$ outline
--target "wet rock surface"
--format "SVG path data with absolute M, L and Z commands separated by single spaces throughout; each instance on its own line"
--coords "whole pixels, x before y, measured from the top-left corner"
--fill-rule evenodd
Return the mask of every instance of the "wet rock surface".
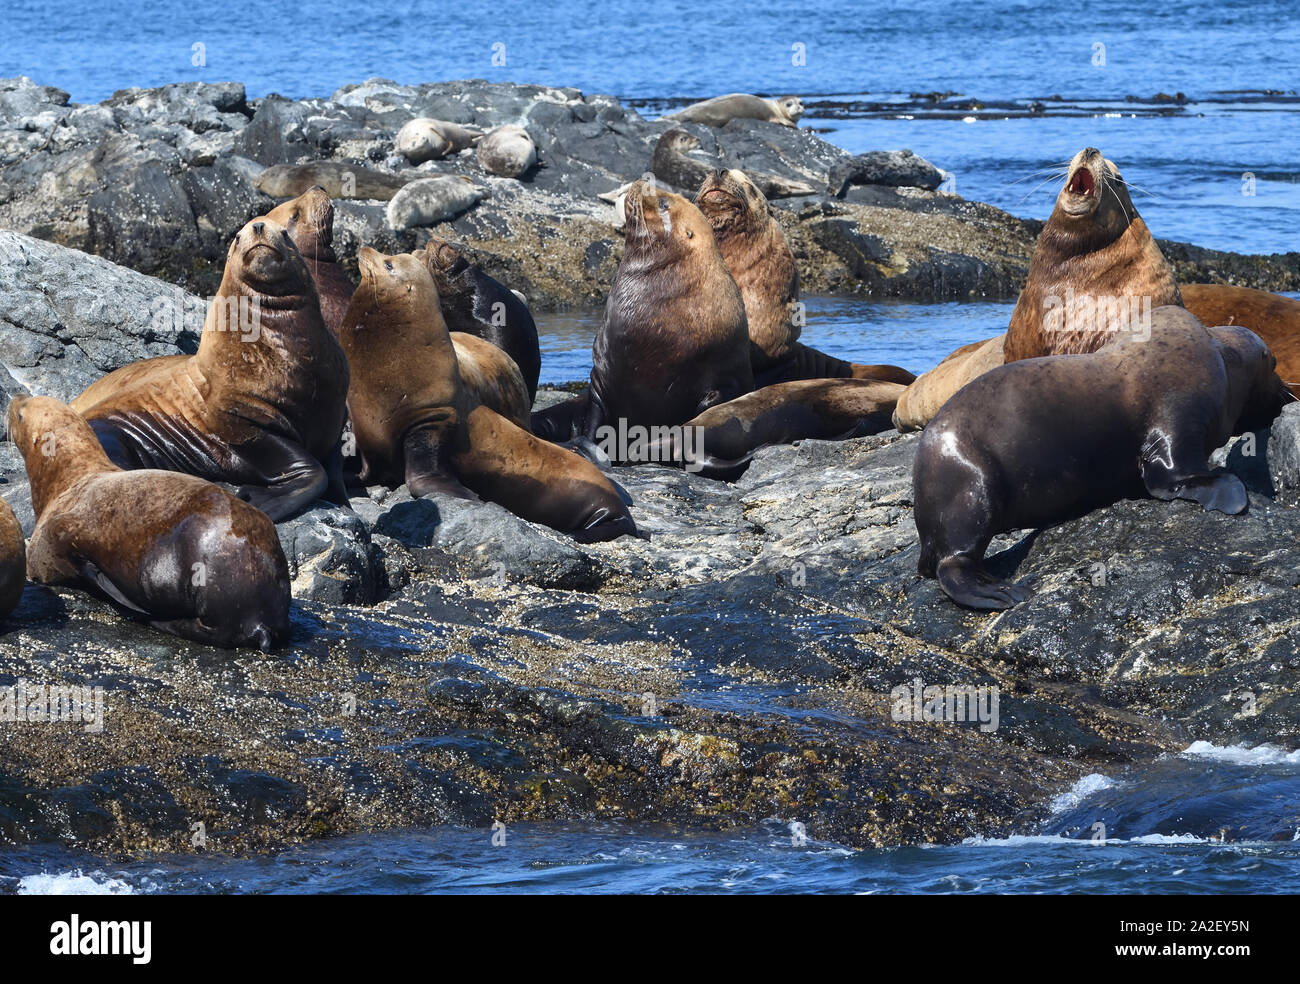
M 344 186 L 351 172 L 355 196 L 384 179 L 399 183 L 446 175 L 466 176 L 485 197 L 465 209 L 446 207 L 447 220 L 430 227 L 392 228 L 382 200 L 350 197 L 337 208 L 338 246 L 349 262 L 361 244 L 392 253 L 418 247 L 433 233 L 463 242 L 488 273 L 525 293 L 537 308 L 600 304 L 622 250 L 612 205 L 596 197 L 648 172 L 657 139 L 675 123 L 647 119 L 610 96 L 544 86 L 464 81 L 404 86 L 378 79 L 344 87 L 327 99 L 247 99 L 240 83 L 181 83 L 157 89 L 124 89 L 102 104 L 74 105 L 64 92 L 22 78 L 0 80 L 0 227 L 90 252 L 206 296 L 215 292 L 228 241 L 245 221 L 268 210 L 275 201 L 258 189 L 259 178 L 269 166 L 326 163 Z M 721 128 L 678 123 L 701 140 L 700 158 L 808 184 L 819 192 L 777 202 L 807 291 L 839 290 L 917 299 L 1011 298 L 1023 284 L 1038 225 L 939 190 L 937 165 L 895 150 L 853 157 L 810 132 L 753 120 L 736 120 Z M 521 124 L 537 146 L 541 164 L 519 180 L 488 174 L 472 149 L 413 167 L 393 147 L 400 126 L 420 115 L 489 130 L 503 124 Z M 1181 280 L 1224 280 L 1277 290 L 1300 290 L 1300 254 L 1252 258 L 1162 242 Z

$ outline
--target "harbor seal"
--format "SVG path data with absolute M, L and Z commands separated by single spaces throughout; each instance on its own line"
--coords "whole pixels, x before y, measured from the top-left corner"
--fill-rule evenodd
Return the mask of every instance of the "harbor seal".
M 417 178 L 413 176 L 402 176 L 356 165 L 327 161 L 318 161 L 305 164 L 281 164 L 268 167 L 255 179 L 255 187 L 270 197 L 277 199 L 298 197 L 316 185 L 322 187 L 331 199 L 389 200 L 406 185 Z
M 733 93 L 695 103 L 663 118 L 702 124 L 717 128 L 723 127 L 733 119 L 753 119 L 767 121 L 794 128 L 805 110 L 799 97 L 791 95 L 768 99 L 749 94 Z
M 23 533 L 19 522 L 7 501 L 0 499 L 0 618 L 5 617 L 16 608 L 20 601 L 26 582 L 26 554 Z
M 435 491 L 496 502 L 521 517 L 567 533 L 584 543 L 637 533 L 623 498 L 599 469 L 578 455 L 540 440 L 475 400 L 461 383 L 453 346 L 441 315 L 434 281 L 422 262 L 411 254 L 386 256 L 366 246 L 358 256 L 362 277 L 339 336 L 355 372 L 348 400 L 362 466 L 360 480 L 394 487 L 404 482 L 415 498 Z
M 531 401 L 535 397 L 541 366 L 541 358 L 537 327 L 527 305 L 516 293 L 488 275 L 477 265 L 468 261 L 454 245 L 436 236 L 431 236 L 427 244 L 415 253 L 425 264 L 433 278 L 439 294 L 441 309 L 450 331 L 478 336 L 505 351 L 520 368 Z
M 761 190 L 741 170 L 712 171 L 699 188 L 696 203 L 711 225 L 725 264 L 740 290 L 745 306 L 755 387 L 797 379 L 830 378 L 876 379 L 908 384 L 916 377 L 900 367 L 853 364 L 827 355 L 798 342 L 800 331 L 798 270 L 793 253 Z
M 28 557 L 29 575 L 38 583 L 87 587 L 155 628 L 195 641 L 226 648 L 253 647 L 267 652 L 289 638 L 290 583 L 287 563 L 272 521 L 262 512 L 210 482 L 191 475 L 149 469 L 124 472 L 107 458 L 90 426 L 74 410 L 52 398 L 18 396 L 8 410 L 9 431 L 22 454 L 31 485 L 35 522 Z
M 1246 287 L 1214 284 L 1189 284 L 1180 287 L 1185 307 L 1207 325 L 1240 325 L 1249 328 L 1263 339 L 1277 360 L 1279 375 L 1295 395 L 1300 396 L 1300 300 Z
M 483 130 L 433 118 L 417 117 L 404 124 L 396 135 L 394 149 L 415 166 L 430 160 L 439 160 L 474 146 L 484 135 Z
M 724 262 L 708 220 L 689 200 L 641 181 L 625 196 L 625 249 L 608 296 L 604 317 L 594 342 L 590 388 L 585 395 L 532 415 L 533 432 L 550 440 L 565 441 L 575 437 L 593 438 L 597 429 L 610 421 L 636 427 L 679 426 L 715 404 L 726 402 L 754 389 L 744 301 Z
M 485 170 L 498 176 L 517 179 L 522 178 L 538 164 L 537 146 L 525 128 L 514 124 L 506 124 L 492 130 L 478 142 L 475 149 L 478 162 Z
M 219 292 L 209 307 L 197 353 L 151 359 L 125 366 L 96 381 L 73 401 L 72 407 L 86 418 L 112 462 L 125 469 L 166 469 L 239 485 L 239 496 L 278 521 L 298 513 L 323 496 L 340 505 L 349 504 L 342 477 L 340 440 L 350 371 L 344 353 L 324 323 L 311 272 L 283 227 L 260 217 L 245 225 L 231 243 Z
M 1246 328 L 1206 328 L 1184 308 L 1166 305 L 1152 312 L 1157 329 L 1147 340 L 1128 336 L 1094 353 L 1021 360 L 994 369 L 971 382 L 945 403 L 921 435 L 914 468 L 914 517 L 920 537 L 919 574 L 937 578 L 943 591 L 959 604 L 978 609 L 1004 609 L 1027 599 L 1029 590 L 997 578 L 982 566 L 990 538 L 1002 532 L 1051 526 L 1124 498 L 1189 499 L 1208 509 L 1235 515 L 1247 507 L 1246 489 L 1235 475 L 1211 472 L 1206 457 L 1233 435 L 1267 426 L 1291 397 L 1275 372 L 1275 361 L 1262 341 Z
M 471 208 L 489 195 L 488 190 L 475 184 L 471 179 L 462 175 L 442 174 L 412 181 L 392 197 L 386 208 L 386 220 L 391 229 L 398 231 L 416 227 L 434 225 L 454 218 Z

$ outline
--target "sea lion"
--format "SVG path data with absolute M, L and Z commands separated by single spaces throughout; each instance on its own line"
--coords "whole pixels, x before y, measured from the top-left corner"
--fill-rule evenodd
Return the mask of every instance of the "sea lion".
M 1295 395 L 1300 396 L 1300 301 L 1252 288 L 1215 284 L 1188 284 L 1181 287 L 1184 306 L 1207 325 L 1240 325 L 1249 328 L 1263 339 L 1277 360 L 1279 375 Z
M 71 405 L 88 420 L 111 460 L 122 469 L 169 469 L 240 486 L 238 495 L 278 521 L 298 513 L 323 496 L 343 506 L 348 502 L 342 476 L 340 445 L 349 375 L 345 354 L 324 323 L 311 272 L 283 227 L 260 217 L 245 225 L 231 243 L 219 292 L 209 308 L 197 354 L 146 360 L 121 368 L 90 385 Z
M 622 498 L 598 468 L 575 454 L 538 439 L 475 400 L 461 383 L 454 350 L 441 314 L 435 284 L 421 260 L 410 254 L 386 256 L 368 247 L 358 255 L 362 281 L 350 305 L 339 337 L 355 370 L 348 401 L 362 467 L 361 481 L 394 486 L 405 482 L 413 497 L 437 490 L 464 497 L 476 495 L 504 506 L 523 518 L 565 532 L 582 542 L 612 539 L 637 530 Z
M 1005 362 L 1049 355 L 1093 352 L 1124 334 L 1141 330 L 1154 307 L 1183 304 L 1170 267 L 1133 204 L 1118 168 L 1093 147 L 1075 154 L 1054 209 L 1037 241 L 1026 284 L 1013 311 L 1004 344 Z
M 439 160 L 473 146 L 485 135 L 481 129 L 435 119 L 418 117 L 405 123 L 397 133 L 394 146 L 397 153 L 405 156 L 411 164 L 418 165 L 430 160 Z
M 508 354 L 492 343 L 471 334 L 454 331 L 449 334 L 456 357 L 458 372 L 462 385 L 476 400 L 524 430 L 529 430 L 532 402 L 525 381 L 518 367 Z
M 670 186 L 667 190 L 696 189 L 720 166 L 716 162 L 692 155 L 701 149 L 701 141 L 686 130 L 674 128 L 665 132 L 656 143 L 650 169 L 655 177 Z M 745 173 L 768 199 L 781 198 L 815 194 L 817 190 L 809 184 L 777 175 L 752 170 Z
M 461 252 L 448 241 L 432 235 L 428 243 L 414 254 L 426 264 L 438 290 L 442 313 L 451 332 L 473 335 L 492 343 L 509 354 L 521 371 L 530 400 L 535 397 L 541 366 L 541 356 L 536 325 L 527 305 L 519 296 L 462 256 Z
M 16 608 L 20 601 L 26 582 L 26 555 L 23 533 L 19 522 L 7 501 L 0 499 L 0 618 L 5 617 Z
M 1131 200 L 1118 168 L 1094 148 L 1087 148 L 1074 156 L 1052 214 L 1037 240 L 1028 275 L 1003 338 L 1003 362 L 1050 355 L 1092 352 L 1124 335 L 1146 333 L 1154 307 L 1183 304 L 1171 270 Z M 972 370 L 993 368 L 992 349 L 980 348 L 980 355 L 966 360 L 964 369 L 925 373 L 912 384 L 912 391 L 900 401 L 900 427 L 919 428 L 929 421 L 923 411 L 940 408 L 958 388 L 973 379 Z
M 492 174 L 509 178 L 521 178 L 536 166 L 538 161 L 536 144 L 524 128 L 514 124 L 506 124 L 493 129 L 476 144 L 476 156 L 480 166 Z
M 797 342 L 801 329 L 798 314 L 799 276 L 795 259 L 779 223 L 772 215 L 766 198 L 743 171 L 733 170 L 711 172 L 699 189 L 696 203 L 709 222 L 726 266 L 741 291 L 746 313 L 755 386 L 759 387 L 797 379 L 826 378 L 878 379 L 907 384 L 916 377 L 900 367 L 858 365 L 831 357 Z
M 354 289 L 352 282 L 340 264 L 333 248 L 334 205 L 326 190 L 316 184 L 298 197 L 279 205 L 267 214 L 266 218 L 283 226 L 307 264 L 318 292 L 321 313 L 327 328 L 336 336 Z
M 1006 335 L 1001 335 L 972 343 L 955 351 L 935 368 L 907 387 L 899 399 L 893 417 L 894 426 L 901 432 L 920 430 L 928 423 L 951 396 L 972 380 L 1004 363 L 1003 347 Z
M 1164 306 L 1152 313 L 1157 328 L 1147 340 L 1128 336 L 1094 353 L 1021 360 L 994 369 L 972 381 L 946 402 L 921 435 L 914 468 L 914 516 L 920 537 L 919 573 L 938 579 L 942 590 L 961 605 L 981 609 L 1004 609 L 1028 598 L 1027 589 L 998 579 L 983 567 L 983 556 L 992 536 L 1006 531 L 1047 527 L 1125 498 L 1149 496 L 1197 501 L 1204 507 L 1235 515 L 1247 507 L 1246 489 L 1235 475 L 1211 472 L 1206 457 L 1233 435 L 1267 426 L 1291 397 L 1274 370 L 1275 362 L 1264 343 L 1246 328 L 1206 328 L 1182 307 Z
M 532 415 L 533 432 L 550 440 L 563 441 L 580 436 L 591 438 L 606 421 L 637 427 L 681 425 L 715 404 L 726 402 L 754 389 L 744 301 L 724 262 L 708 220 L 689 200 L 642 182 L 625 199 L 625 249 L 608 296 L 603 321 L 595 337 L 589 390 L 585 395 Z
M 255 186 L 266 195 L 276 199 L 298 197 L 314 186 L 321 186 L 332 199 L 389 200 L 405 186 L 423 175 L 419 173 L 403 176 L 355 165 L 328 161 L 318 161 L 305 164 L 279 164 L 267 168 L 255 179 Z
M 799 97 L 788 95 L 772 100 L 748 94 L 734 93 L 716 97 L 690 105 L 675 113 L 666 115 L 664 119 L 673 119 L 702 124 L 717 128 L 723 127 L 732 120 L 744 118 L 762 120 L 794 128 L 805 110 Z
M 875 380 L 839 379 L 814 379 L 777 383 L 710 408 L 665 436 L 658 460 L 680 464 L 707 477 L 731 481 L 740 476 L 760 448 L 808 439 L 839 441 L 874 434 L 889 429 L 894 408 L 905 387 L 898 383 Z
M 191 475 L 149 469 L 124 472 L 110 461 L 89 425 L 73 409 L 51 398 L 18 396 L 8 410 L 9 430 L 25 461 L 36 519 L 27 560 L 31 578 L 44 584 L 88 587 L 157 629 L 200 642 L 229 648 L 250 646 L 266 651 L 288 639 L 290 594 L 288 566 L 272 521 L 262 512 L 210 482 Z

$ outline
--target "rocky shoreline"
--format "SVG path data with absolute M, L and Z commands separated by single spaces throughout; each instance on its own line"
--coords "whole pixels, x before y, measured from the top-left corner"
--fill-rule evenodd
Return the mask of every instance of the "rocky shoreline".
M 1199 741 L 1300 746 L 1300 409 L 1293 404 L 1272 427 L 1219 453 L 1252 490 L 1249 513 L 1228 518 L 1183 502 L 1127 501 L 1025 539 L 1001 538 L 990 552 L 1038 593 L 1023 606 L 992 616 L 961 610 L 917 574 L 910 487 L 915 435 L 766 449 L 735 485 L 651 465 L 617 470 L 645 539 L 582 546 L 489 504 L 374 490 L 345 510 L 323 504 L 278 528 L 294 580 L 293 645 L 275 656 L 206 649 L 131 623 L 86 594 L 31 585 L 0 635 L 0 683 L 103 686 L 106 715 L 102 733 L 72 723 L 0 722 L 0 843 L 55 843 L 130 856 L 157 850 L 244 853 L 327 836 L 412 826 L 616 817 L 725 830 L 773 817 L 803 824 L 809 837 L 859 847 L 1032 832 L 1053 796 L 1090 771 L 1115 772 Z M 602 293 L 619 255 L 601 193 L 642 170 L 662 124 L 647 123 L 607 98 L 533 87 L 454 83 L 410 90 L 373 81 L 319 101 L 245 100 L 240 86 L 182 86 L 120 95 L 97 107 L 68 107 L 58 93 L 22 83 L 0 83 L 0 181 L 0 319 L 0 386 L 69 398 L 105 372 L 142 357 L 194 351 L 198 322 L 158 317 L 158 309 L 203 310 L 180 285 L 206 291 L 230 230 L 264 205 L 229 140 L 259 166 L 326 151 L 336 160 L 366 160 L 413 110 L 474 123 L 527 117 L 555 135 L 532 187 L 475 174 L 494 194 L 451 225 L 457 237 L 502 255 L 495 273 L 525 289 L 533 304 L 580 304 Z M 868 185 L 837 198 L 783 200 L 783 220 L 812 289 L 857 289 L 919 298 L 1013 292 L 1032 245 L 1033 225 L 939 192 Z M 817 183 L 809 160 L 836 161 L 835 149 L 804 132 L 733 124 L 715 135 L 735 162 Z M 999 724 L 895 721 L 892 690 L 919 680 L 926 686 L 998 687 Z M 1293 261 L 1170 249 L 1171 260 L 1296 290 Z M 382 203 L 341 203 L 341 252 L 370 236 L 388 250 L 413 246 L 382 224 Z M 17 449 L 0 441 L 0 492 L 31 532 L 30 493 Z M 962 244 L 940 256 L 927 242 Z M 443 165 L 470 174 L 471 160 Z
M 65 92 L 21 78 L 0 81 L 0 227 L 79 249 L 207 296 L 214 294 L 230 234 L 275 203 L 256 186 L 266 167 L 324 162 L 384 181 L 463 174 L 488 196 L 438 231 L 465 244 L 487 272 L 526 294 L 536 310 L 600 305 L 622 250 L 612 205 L 598 197 L 647 172 L 657 140 L 674 123 L 644 118 L 609 95 L 584 95 L 576 89 L 466 81 L 404 86 L 378 79 L 342 88 L 328 99 L 249 98 L 239 83 L 181 83 L 157 89 L 125 89 L 99 104 L 73 105 Z M 778 214 L 796 255 L 805 291 L 857 293 L 910 300 L 1013 299 L 1023 284 L 1039 223 L 926 186 L 858 185 L 840 199 L 826 192 L 829 171 L 851 156 L 805 129 L 737 119 L 721 129 L 686 123 L 707 158 L 809 184 L 817 194 L 777 200 Z M 485 173 L 471 151 L 414 167 L 393 151 L 397 130 L 416 115 L 487 128 L 509 123 L 523 124 L 537 144 L 542 165 L 522 181 Z M 1248 257 L 1161 241 L 1180 281 L 1241 283 L 1271 290 L 1300 290 L 1300 253 Z M 337 203 L 336 246 L 349 259 L 363 243 L 389 253 L 417 248 L 428 238 L 425 229 L 391 230 L 385 219 L 385 202 L 350 199 Z

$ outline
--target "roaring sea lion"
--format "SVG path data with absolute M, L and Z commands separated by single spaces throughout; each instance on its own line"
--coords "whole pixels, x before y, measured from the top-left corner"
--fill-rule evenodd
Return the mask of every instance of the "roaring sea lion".
M 1181 287 L 1184 306 L 1207 325 L 1240 325 L 1251 329 L 1265 341 L 1278 363 L 1278 374 L 1295 395 L 1300 396 L 1300 301 L 1252 288 L 1213 284 L 1189 284 Z
M 269 167 L 258 176 L 254 186 L 272 198 L 290 198 L 298 196 L 315 186 L 321 186 L 332 199 L 387 200 L 420 175 L 402 176 L 356 165 L 329 161 L 319 161 L 306 164 L 280 164 Z
M 169 471 L 120 469 L 109 460 L 88 424 L 69 407 L 51 398 L 16 396 L 8 412 L 10 434 L 24 457 L 36 520 L 28 556 L 28 569 L 34 581 L 54 585 L 77 585 L 94 590 L 155 628 L 192 640 L 223 647 L 254 647 L 267 651 L 288 639 L 290 595 L 289 569 L 273 524 L 264 513 L 202 478 Z
M 916 377 L 896 366 L 857 365 L 830 356 L 797 342 L 801 329 L 797 315 L 799 276 L 795 259 L 779 223 L 772 215 L 766 198 L 743 171 L 733 170 L 711 172 L 698 190 L 697 205 L 709 222 L 727 268 L 741 291 L 746 313 L 755 386 L 761 387 L 794 379 L 835 378 L 877 379 L 906 384 Z
M 532 415 L 533 432 L 550 440 L 565 441 L 578 436 L 590 438 L 607 422 L 642 427 L 681 425 L 715 404 L 727 401 L 754 389 L 744 301 L 724 262 L 707 218 L 687 199 L 640 182 L 625 198 L 625 250 L 609 292 L 604 317 L 593 344 L 593 366 L 588 394 Z
M 732 480 L 740 475 L 760 448 L 808 439 L 839 441 L 878 433 L 892 427 L 891 417 L 904 385 L 887 381 L 846 379 L 814 379 L 777 383 L 710 408 L 664 438 L 668 453 L 660 455 L 660 461 L 672 461 L 711 478 Z M 682 447 L 685 440 L 691 441 L 691 447 Z
M 481 129 L 435 119 L 419 117 L 409 121 L 398 131 L 395 141 L 395 152 L 406 157 L 411 164 L 418 165 L 426 161 L 441 159 L 473 146 L 485 135 Z
M 664 118 L 698 123 L 717 128 L 722 127 L 734 119 L 748 118 L 767 121 L 794 128 L 805 111 L 799 96 L 786 95 L 772 100 L 748 94 L 734 93 L 716 97 L 693 104 Z
M 125 469 L 165 469 L 239 485 L 239 495 L 278 521 L 300 512 L 322 496 L 344 506 L 348 502 L 342 476 L 340 445 L 349 375 L 345 354 L 325 325 L 311 273 L 283 226 L 261 217 L 246 224 L 231 243 L 219 292 L 209 308 L 197 354 L 145 360 L 122 368 L 96 381 L 71 406 L 86 418 L 113 463 Z
M 702 148 L 700 140 L 692 134 L 680 128 L 674 128 L 665 132 L 656 143 L 650 169 L 655 177 L 671 186 L 668 190 L 683 189 L 696 190 L 719 167 L 716 162 L 693 155 Z M 750 170 L 746 174 L 768 199 L 802 196 L 816 193 L 816 189 L 809 184 L 777 175 Z
M 336 335 L 354 289 L 352 282 L 340 264 L 333 248 L 334 205 L 326 190 L 316 184 L 298 197 L 281 204 L 268 213 L 266 218 L 284 228 L 307 263 L 319 295 L 321 313 L 327 328 Z
M 513 124 L 496 127 L 478 142 L 475 149 L 478 162 L 486 171 L 499 176 L 518 179 L 525 175 L 537 165 L 538 160 L 536 144 L 524 127 Z
M 26 582 L 26 556 L 24 538 L 20 524 L 7 501 L 0 499 L 0 618 L 6 616 L 16 608 L 21 598 Z
M 1267 426 L 1291 397 L 1274 370 L 1275 361 L 1262 341 L 1246 328 L 1206 328 L 1182 307 L 1165 306 L 1152 313 L 1157 330 L 1146 340 L 1128 336 L 1092 354 L 1021 360 L 994 369 L 971 382 L 945 403 L 921 436 L 914 469 L 914 515 L 920 538 L 919 573 L 938 579 L 942 589 L 962 606 L 1002 610 L 1028 598 L 1027 589 L 998 579 L 983 567 L 984 552 L 996 533 L 1051 526 L 1127 497 L 1184 498 L 1232 515 L 1247 508 L 1246 491 L 1236 475 L 1211 472 L 1206 457 L 1233 435 Z
M 437 490 L 464 497 L 476 495 L 499 504 L 523 518 L 569 534 L 585 543 L 637 532 L 623 499 L 598 468 L 575 454 L 538 439 L 475 400 L 461 383 L 455 353 L 439 308 L 436 285 L 422 262 L 410 254 L 387 256 L 367 247 L 358 255 L 362 281 L 353 299 L 339 337 L 355 370 L 348 401 L 362 465 L 361 481 L 394 486 L 405 482 L 413 497 Z
M 536 325 L 527 305 L 519 296 L 469 261 L 451 243 L 433 235 L 425 247 L 415 253 L 425 264 L 433 278 L 438 291 L 443 315 L 451 332 L 471 334 L 490 342 L 506 352 L 515 362 L 523 375 L 530 400 L 535 397 L 541 366 L 541 355 Z
M 1014 308 L 1004 344 L 1005 362 L 1050 355 L 1094 352 L 1123 334 L 1143 331 L 1142 323 L 1155 307 L 1183 304 L 1172 271 L 1134 206 L 1118 168 L 1095 148 L 1086 148 L 1074 156 L 1054 209 L 1037 242 L 1026 283 Z
M 1052 214 L 1037 241 L 1025 287 L 1020 294 L 1003 341 L 1003 362 L 1050 355 L 1093 352 L 1123 336 L 1146 333 L 1153 308 L 1183 304 L 1172 272 L 1130 198 L 1118 168 L 1094 148 L 1087 148 L 1074 156 Z M 918 429 L 928 421 L 924 410 L 936 410 L 980 369 L 993 368 L 991 348 L 979 348 L 979 355 L 966 358 L 964 368 L 924 373 L 900 402 L 900 428 Z

